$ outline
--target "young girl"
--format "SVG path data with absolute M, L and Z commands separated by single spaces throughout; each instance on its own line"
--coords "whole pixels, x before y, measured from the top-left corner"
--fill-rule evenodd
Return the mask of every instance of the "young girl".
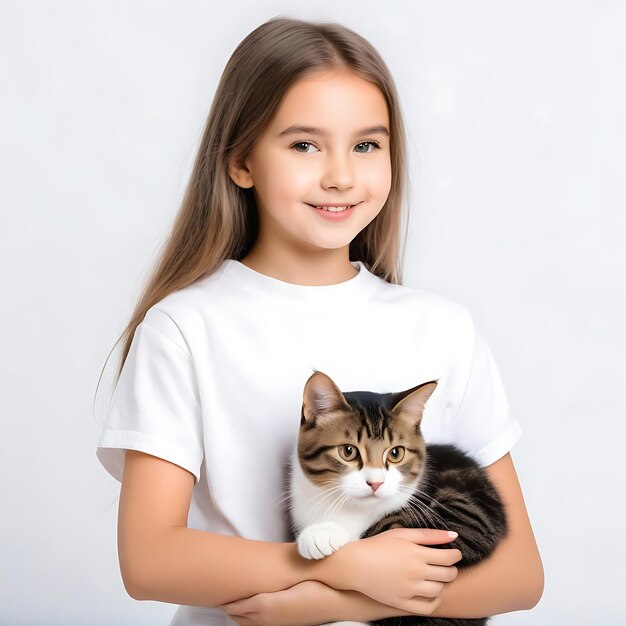
M 406 179 L 404 126 L 392 77 L 376 50 L 358 34 L 336 23 L 277 18 L 260 25 L 242 41 L 229 60 L 217 89 L 186 195 L 163 253 L 127 327 L 115 392 L 98 443 L 97 458 L 121 483 L 118 535 L 119 559 L 124 586 L 132 597 L 180 604 L 172 625 L 308 625 L 341 620 L 368 620 L 410 614 L 473 618 L 535 606 L 543 590 L 542 566 L 509 452 L 521 432 L 510 412 L 492 355 L 465 307 L 434 294 L 401 286 L 399 247 Z M 435 378 L 440 381 L 424 412 L 423 429 L 425 440 L 457 443 L 485 465 L 505 501 L 511 531 L 490 559 L 457 575 L 460 552 L 444 547 L 452 539 L 443 530 L 399 528 L 347 545 L 320 562 L 303 559 L 289 539 L 286 516 L 279 503 L 284 493 L 286 463 L 297 440 L 303 387 L 314 368 L 326 372 L 345 390 L 398 391 Z

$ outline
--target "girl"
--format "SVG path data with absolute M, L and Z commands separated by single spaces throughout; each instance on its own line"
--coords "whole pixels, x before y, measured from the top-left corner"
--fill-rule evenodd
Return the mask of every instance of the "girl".
M 305 625 L 340 620 L 370 620 L 399 615 L 474 617 L 533 607 L 543 591 L 542 567 L 510 454 L 521 430 L 510 414 L 493 358 L 465 307 L 436 295 L 401 286 L 399 244 L 406 177 L 404 128 L 393 80 L 376 50 L 360 36 L 339 24 L 275 18 L 256 28 L 236 48 L 221 77 L 186 194 L 164 251 L 127 327 L 116 387 L 96 451 L 104 467 L 120 482 L 118 545 L 122 580 L 131 597 L 180 604 L 171 625 Z M 350 544 L 318 562 L 302 559 L 288 536 L 286 517 L 278 503 L 283 492 L 285 464 L 297 439 L 303 387 L 313 368 L 328 372 L 343 390 L 398 391 L 435 378 L 440 381 L 424 412 L 423 429 L 425 440 L 454 442 L 473 454 L 488 470 L 506 503 L 511 532 L 490 559 L 457 575 L 459 552 L 440 545 L 452 541 L 446 532 L 429 529 L 396 529 Z

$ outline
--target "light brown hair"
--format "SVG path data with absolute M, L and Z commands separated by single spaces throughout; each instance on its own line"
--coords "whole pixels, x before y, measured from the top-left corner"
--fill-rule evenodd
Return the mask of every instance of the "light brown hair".
M 392 180 L 389 196 L 377 217 L 354 238 L 349 247 L 350 261 L 360 260 L 373 273 L 391 283 L 402 284 L 400 242 L 402 223 L 408 229 L 408 181 L 406 173 L 406 139 L 400 105 L 391 73 L 375 48 L 361 36 L 339 23 L 328 21 L 311 22 L 279 16 L 271 19 L 256 28 L 241 41 L 229 59 L 218 84 L 189 181 L 181 205 L 153 269 L 140 295 L 130 320 L 115 345 L 123 339 L 123 349 L 116 377 L 117 382 L 129 351 L 135 331 L 149 309 L 172 292 L 181 289 L 214 272 L 225 259 L 241 260 L 252 247 L 258 232 L 258 214 L 252 189 L 238 187 L 229 176 L 228 164 L 245 160 L 259 137 L 271 122 L 285 93 L 295 82 L 312 73 L 337 69 L 347 69 L 379 87 L 386 100 L 389 113 Z

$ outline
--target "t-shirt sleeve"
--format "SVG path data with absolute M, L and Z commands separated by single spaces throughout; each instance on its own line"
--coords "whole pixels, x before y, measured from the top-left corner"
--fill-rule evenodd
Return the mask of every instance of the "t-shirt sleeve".
M 491 350 L 480 331 L 475 331 L 475 337 L 472 360 L 464 392 L 453 422 L 454 437 L 483 467 L 489 465 L 508 453 L 521 436 L 522 431 L 519 423 L 511 413 L 503 384 Z
M 144 319 L 137 327 L 103 424 L 96 452 L 97 457 L 106 470 L 121 483 L 126 449 L 138 450 L 169 461 L 191 472 L 198 482 L 203 458 L 203 439 L 202 416 L 192 357 L 183 337 L 174 321 L 166 313 L 153 309 L 149 310 Z

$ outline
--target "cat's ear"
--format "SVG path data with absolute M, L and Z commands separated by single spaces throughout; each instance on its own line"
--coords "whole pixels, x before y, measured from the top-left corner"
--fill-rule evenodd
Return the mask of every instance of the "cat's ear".
M 437 381 L 430 381 L 407 390 L 393 394 L 392 399 L 393 407 L 392 411 L 394 415 L 414 426 L 418 426 L 421 422 L 425 405 L 428 399 L 434 391 L 437 385 Z
M 350 406 L 341 392 L 329 376 L 319 371 L 315 371 L 306 382 L 303 394 L 303 401 L 301 417 L 301 424 L 305 422 L 312 422 L 318 419 L 326 419 L 334 417 L 339 412 L 350 410 Z

